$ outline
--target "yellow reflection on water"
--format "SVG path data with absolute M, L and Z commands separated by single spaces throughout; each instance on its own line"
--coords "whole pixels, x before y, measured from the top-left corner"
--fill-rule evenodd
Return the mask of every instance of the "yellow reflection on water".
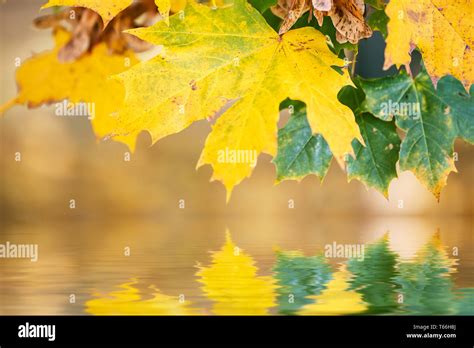
M 314 296 L 308 296 L 308 298 L 313 299 L 315 302 L 305 306 L 300 310 L 298 314 L 303 315 L 336 315 L 360 313 L 366 310 L 367 306 L 364 302 L 360 293 L 350 289 L 350 282 L 352 275 L 347 269 L 345 265 L 341 265 L 338 271 L 333 274 L 333 279 L 328 283 L 326 288 L 321 294 Z
M 212 258 L 211 265 L 206 267 L 198 265 L 199 270 L 196 274 L 199 282 L 203 284 L 202 289 L 208 298 L 214 302 L 212 306 L 212 313 L 220 315 L 260 315 L 267 314 L 270 307 L 276 306 L 275 297 L 275 291 L 276 287 L 274 279 L 269 276 L 257 276 L 258 269 L 255 265 L 253 258 L 245 253 L 233 243 L 229 232 L 227 230 L 226 235 L 226 241 L 223 247 L 218 252 L 212 252 Z
M 96 292 L 93 296 L 97 298 L 89 300 L 85 303 L 85 312 L 96 315 L 190 315 L 197 314 L 197 310 L 190 307 L 191 303 L 188 301 L 182 300 L 176 297 L 163 294 L 153 286 L 149 286 L 153 291 L 153 296 L 151 299 L 143 300 L 142 296 L 136 286 L 139 282 L 135 279 L 130 280 L 132 281 L 120 285 L 121 290 L 112 292 L 107 295 L 103 295 Z

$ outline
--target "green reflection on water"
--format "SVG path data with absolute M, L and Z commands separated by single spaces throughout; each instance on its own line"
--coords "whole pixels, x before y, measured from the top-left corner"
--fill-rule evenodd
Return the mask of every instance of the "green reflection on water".
M 348 270 L 353 273 L 354 277 L 351 282 L 351 289 L 355 289 L 362 295 L 363 299 L 368 305 L 367 313 L 372 313 L 377 314 L 397 311 L 398 306 L 396 293 L 398 286 L 394 280 L 397 274 L 396 266 L 398 257 L 389 247 L 389 239 L 387 234 L 380 240 L 372 244 L 365 248 L 365 254 L 363 260 L 354 259 L 348 260 Z
M 456 260 L 449 258 L 441 243 L 438 233 L 418 253 L 412 262 L 404 262 L 399 265 L 399 274 L 396 279 L 397 284 L 401 286 L 401 293 L 403 296 L 402 310 L 408 314 L 422 314 L 431 315 L 456 314 L 456 299 L 453 290 L 453 282 L 451 278 L 455 270 Z
M 331 279 L 332 270 L 326 259 L 322 255 L 312 256 L 304 256 L 301 252 L 297 251 L 287 252 L 278 250 L 276 254 L 277 258 L 276 263 L 273 269 L 275 277 L 279 286 L 277 300 L 279 313 L 284 314 L 294 314 L 303 306 L 313 302 L 308 296 L 317 295 L 325 288 L 325 284 Z
M 474 288 L 462 288 L 457 290 L 458 296 L 457 300 L 455 304 L 455 310 L 456 314 L 461 315 L 474 315 Z

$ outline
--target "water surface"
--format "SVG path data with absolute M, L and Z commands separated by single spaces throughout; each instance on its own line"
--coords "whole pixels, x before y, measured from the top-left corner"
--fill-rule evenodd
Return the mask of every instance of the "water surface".
M 24 259 L 1 259 L 0 314 L 73 314 L 214 315 L 255 315 L 278 314 L 300 315 L 391 314 L 474 314 L 474 263 L 471 219 L 376 219 L 260 219 L 196 219 L 169 222 L 146 219 L 128 220 L 113 220 L 96 223 L 68 220 L 45 224 L 19 224 L 6 226 L 0 242 L 39 244 L 39 258 L 37 262 Z M 337 254 L 334 246 L 346 247 L 342 251 L 353 251 L 355 255 Z

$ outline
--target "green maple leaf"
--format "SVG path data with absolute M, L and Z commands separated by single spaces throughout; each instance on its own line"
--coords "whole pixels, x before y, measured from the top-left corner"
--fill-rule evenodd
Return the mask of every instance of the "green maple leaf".
M 357 141 L 353 141 L 352 145 L 356 157 L 346 156 L 348 180 L 356 179 L 362 182 L 368 187 L 372 187 L 376 189 L 388 198 L 388 189 L 392 180 L 397 177 L 396 165 L 399 156 L 400 140 L 393 121 L 381 121 L 370 114 L 361 110 L 361 106 L 364 101 L 365 96 L 361 89 L 345 88 L 340 92 L 339 99 L 353 110 L 363 138 L 366 146 Z
M 427 73 L 424 69 L 414 80 L 402 71 L 398 75 L 372 80 L 361 80 L 360 83 L 366 95 L 362 109 L 370 112 L 382 120 L 389 120 L 395 117 L 396 125 L 407 134 L 401 145 L 400 156 L 400 169 L 405 170 L 411 170 L 424 185 L 439 199 L 441 190 L 446 184 L 448 176 L 451 171 L 456 171 L 453 157 L 454 141 L 458 136 L 471 143 L 474 143 L 474 106 L 473 99 L 465 90 L 461 83 L 452 77 L 445 77 L 439 81 L 437 91 L 434 87 Z
M 397 177 L 396 166 L 400 144 L 400 140 L 397 134 L 395 125 L 393 121 L 389 122 L 382 121 L 367 113 L 361 112 L 361 106 L 364 99 L 364 94 L 361 90 L 350 87 L 344 87 L 339 94 L 339 100 L 353 110 L 363 138 L 365 146 L 358 141 L 353 141 L 352 146 L 356 157 L 346 156 L 347 171 L 349 180 L 357 179 L 369 187 L 375 188 L 387 197 L 388 193 L 388 188 L 392 179 Z M 315 174 L 321 181 L 327 173 L 331 160 L 331 156 L 329 148 L 323 137 L 318 134 L 313 135 L 306 119 L 305 119 L 304 109 L 296 112 L 278 134 L 278 153 L 274 160 L 277 171 L 277 181 L 288 180 L 300 180 L 307 175 Z
M 384 37 L 387 37 L 388 33 L 387 26 L 389 19 L 384 10 L 382 9 L 377 9 L 370 15 L 367 21 L 367 22 L 372 29 L 380 31 Z
M 291 117 L 285 127 L 278 131 L 278 153 L 273 161 L 276 167 L 277 175 L 277 181 L 288 180 L 300 180 L 310 174 L 314 174 L 321 180 L 324 178 L 328 170 L 333 156 L 326 141 L 320 134 L 313 134 L 306 117 L 306 112 L 303 110 L 297 110 Z

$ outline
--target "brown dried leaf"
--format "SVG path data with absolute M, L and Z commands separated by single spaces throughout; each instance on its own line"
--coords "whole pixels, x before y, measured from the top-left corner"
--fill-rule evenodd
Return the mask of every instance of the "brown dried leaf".
M 331 0 L 312 0 L 313 8 L 318 11 L 330 11 L 333 5 L 333 1 Z
M 81 56 L 89 49 L 91 42 L 91 35 L 95 26 L 101 25 L 100 16 L 92 10 L 86 9 L 82 13 L 78 24 L 73 31 L 72 37 L 67 44 L 60 49 L 58 53 L 58 58 L 60 62 L 70 62 L 75 60 Z
M 282 23 L 279 30 L 279 34 L 281 35 L 288 31 L 303 14 L 310 9 L 311 6 L 309 0 L 279 0 L 277 4 L 271 8 L 272 12 L 277 16 L 283 19 Z
M 334 0 L 333 6 L 330 11 L 321 11 L 315 10 L 315 15 L 318 20 L 319 25 L 322 25 L 322 15 L 330 17 L 337 31 L 336 34 L 336 39 L 340 44 L 348 41 L 353 44 L 356 44 L 359 40 L 372 36 L 372 30 L 365 21 L 363 14 L 365 9 L 364 0 Z
M 157 15 L 157 10 L 154 0 L 141 0 L 140 2 L 136 2 L 118 14 L 109 24 L 104 30 L 103 24 L 99 15 L 95 12 L 86 8 L 65 8 L 61 11 L 57 13 L 39 17 L 34 20 L 34 25 L 38 28 L 42 29 L 51 28 L 61 28 L 71 33 L 71 39 L 58 51 L 58 60 L 61 62 L 72 62 L 83 56 L 86 52 L 90 52 L 95 46 L 102 42 L 105 42 L 110 52 L 120 54 L 130 49 L 136 52 L 142 52 L 150 49 L 152 45 L 134 36 L 123 32 L 126 30 L 153 23 L 156 19 Z M 72 11 L 75 16 L 70 16 Z
M 336 29 L 336 40 L 341 43 L 349 41 L 355 45 L 360 39 L 372 36 L 372 30 L 365 21 L 364 16 L 365 5 L 363 0 L 279 0 L 277 4 L 271 8 L 272 12 L 277 16 L 283 19 L 279 32 L 281 34 L 287 32 L 294 24 L 306 11 L 311 10 L 317 20 L 318 24 L 322 26 L 324 17 L 329 15 Z
M 67 11 L 61 11 L 61 12 L 45 15 L 39 17 L 35 19 L 34 19 L 33 23 L 36 28 L 41 29 L 46 29 L 56 27 L 60 25 L 64 21 L 68 21 L 68 20 L 72 22 L 74 20 L 70 20 L 70 17 Z
M 324 13 L 321 11 L 313 10 L 313 14 L 315 17 L 317 21 L 319 26 L 322 26 L 323 24 L 324 17 Z

